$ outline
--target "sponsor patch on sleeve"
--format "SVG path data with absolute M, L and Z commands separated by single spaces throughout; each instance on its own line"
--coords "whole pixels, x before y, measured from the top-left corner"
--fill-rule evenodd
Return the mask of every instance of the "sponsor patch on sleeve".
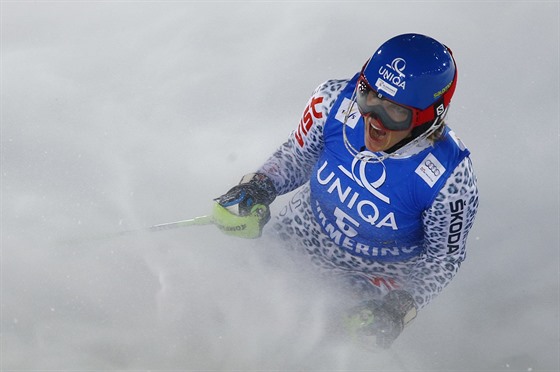
M 429 153 L 415 170 L 415 173 L 419 175 L 430 187 L 433 187 L 435 184 L 444 173 L 446 169 L 445 168 L 432 153 Z
M 335 118 L 342 123 L 346 123 L 351 129 L 354 129 L 360 117 L 357 106 L 355 103 L 352 108 L 352 101 L 345 97 L 339 108 L 336 114 Z M 351 111 L 348 110 L 351 106 Z

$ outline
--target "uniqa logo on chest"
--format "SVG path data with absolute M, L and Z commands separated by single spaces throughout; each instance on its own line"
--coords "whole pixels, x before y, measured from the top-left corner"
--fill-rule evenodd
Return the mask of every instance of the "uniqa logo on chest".
M 386 172 L 384 167 L 380 176 L 376 181 L 372 182 L 367 179 L 366 167 L 372 164 L 354 157 L 351 171 L 347 169 L 341 164 L 336 167 L 353 182 L 348 186 L 343 186 L 344 182 L 331 170 L 327 175 L 328 162 L 326 159 L 318 170 L 316 175 L 317 183 L 325 187 L 328 194 L 338 197 L 338 201 L 348 209 L 344 210 L 339 207 L 335 207 L 333 214 L 336 220 L 336 224 L 347 236 L 352 237 L 358 234 L 357 230 L 361 225 L 360 220 L 378 228 L 389 227 L 394 230 L 398 230 L 398 226 L 393 211 L 382 216 L 379 207 L 369 198 L 363 198 L 363 190 L 356 190 L 351 185 L 355 185 L 368 191 L 379 200 L 390 205 L 390 198 L 379 191 L 378 188 L 386 181 Z

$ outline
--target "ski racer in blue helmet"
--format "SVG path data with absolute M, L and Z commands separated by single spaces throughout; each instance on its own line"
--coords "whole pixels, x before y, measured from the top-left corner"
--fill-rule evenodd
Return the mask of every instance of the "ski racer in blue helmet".
M 366 146 L 372 151 L 383 151 L 403 141 L 408 142 L 414 139 L 428 137 L 441 127 L 456 86 L 457 78 L 457 69 L 451 52 L 446 46 L 427 36 L 416 34 L 405 34 L 394 37 L 382 44 L 362 68 L 356 88 L 355 99 L 359 112 L 366 120 Z
M 318 270 L 322 283 L 333 283 L 343 288 L 334 298 L 340 298 L 340 308 L 330 309 L 335 316 L 332 322 L 362 345 L 389 348 L 403 330 L 454 278 L 466 256 L 467 236 L 474 222 L 478 206 L 478 188 L 469 150 L 444 120 L 457 84 L 457 68 L 449 48 L 432 38 L 421 34 L 402 34 L 383 43 L 361 69 L 349 78 L 327 80 L 317 87 L 308 101 L 297 127 L 279 147 L 252 173 L 246 174 L 237 185 L 216 199 L 218 206 L 215 221 L 222 231 L 245 238 L 255 238 L 264 235 L 277 240 L 306 265 Z M 291 193 L 290 200 L 273 216 L 268 207 L 278 196 Z

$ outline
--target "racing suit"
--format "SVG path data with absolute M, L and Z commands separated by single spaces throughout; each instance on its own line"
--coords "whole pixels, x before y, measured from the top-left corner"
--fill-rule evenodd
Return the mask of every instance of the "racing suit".
M 351 98 L 356 82 L 356 76 L 351 79 L 326 81 L 315 90 L 305 109 L 298 127 L 289 137 L 257 171 L 271 179 L 278 196 L 294 191 L 293 196 L 267 228 L 269 233 L 278 234 L 290 248 L 302 254 L 317 268 L 331 277 L 336 276 L 348 279 L 357 290 L 375 298 L 381 298 L 392 290 L 403 290 L 411 294 L 417 309 L 423 308 L 447 286 L 454 277 L 466 255 L 466 241 L 478 208 L 478 189 L 468 150 L 449 127 L 445 127 L 441 138 L 435 141 L 425 139 L 385 157 L 383 153 L 371 153 L 364 147 L 364 121 L 358 112 L 352 112 Z M 360 161 L 360 155 L 367 155 L 368 160 L 380 156 L 380 161 Z M 347 150 L 348 144 L 360 152 L 356 157 Z

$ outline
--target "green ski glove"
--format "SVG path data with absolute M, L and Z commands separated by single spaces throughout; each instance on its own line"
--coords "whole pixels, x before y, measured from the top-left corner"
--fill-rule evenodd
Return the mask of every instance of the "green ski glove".
M 251 239 L 260 237 L 262 232 L 262 228 L 264 225 L 263 221 L 270 219 L 270 213 L 268 207 L 260 204 L 254 205 L 248 214 L 243 216 L 238 215 L 230 211 L 218 203 L 215 203 L 213 210 L 213 222 L 220 230 L 226 234 L 238 237 Z
M 239 184 L 230 189 L 227 193 L 215 199 L 217 203 L 213 212 L 215 222 L 221 230 L 227 234 L 247 238 L 256 238 L 261 236 L 262 229 L 266 223 L 270 220 L 270 212 L 268 207 L 276 197 L 276 192 L 273 183 L 266 175 L 257 173 L 255 174 L 249 174 L 243 177 Z

